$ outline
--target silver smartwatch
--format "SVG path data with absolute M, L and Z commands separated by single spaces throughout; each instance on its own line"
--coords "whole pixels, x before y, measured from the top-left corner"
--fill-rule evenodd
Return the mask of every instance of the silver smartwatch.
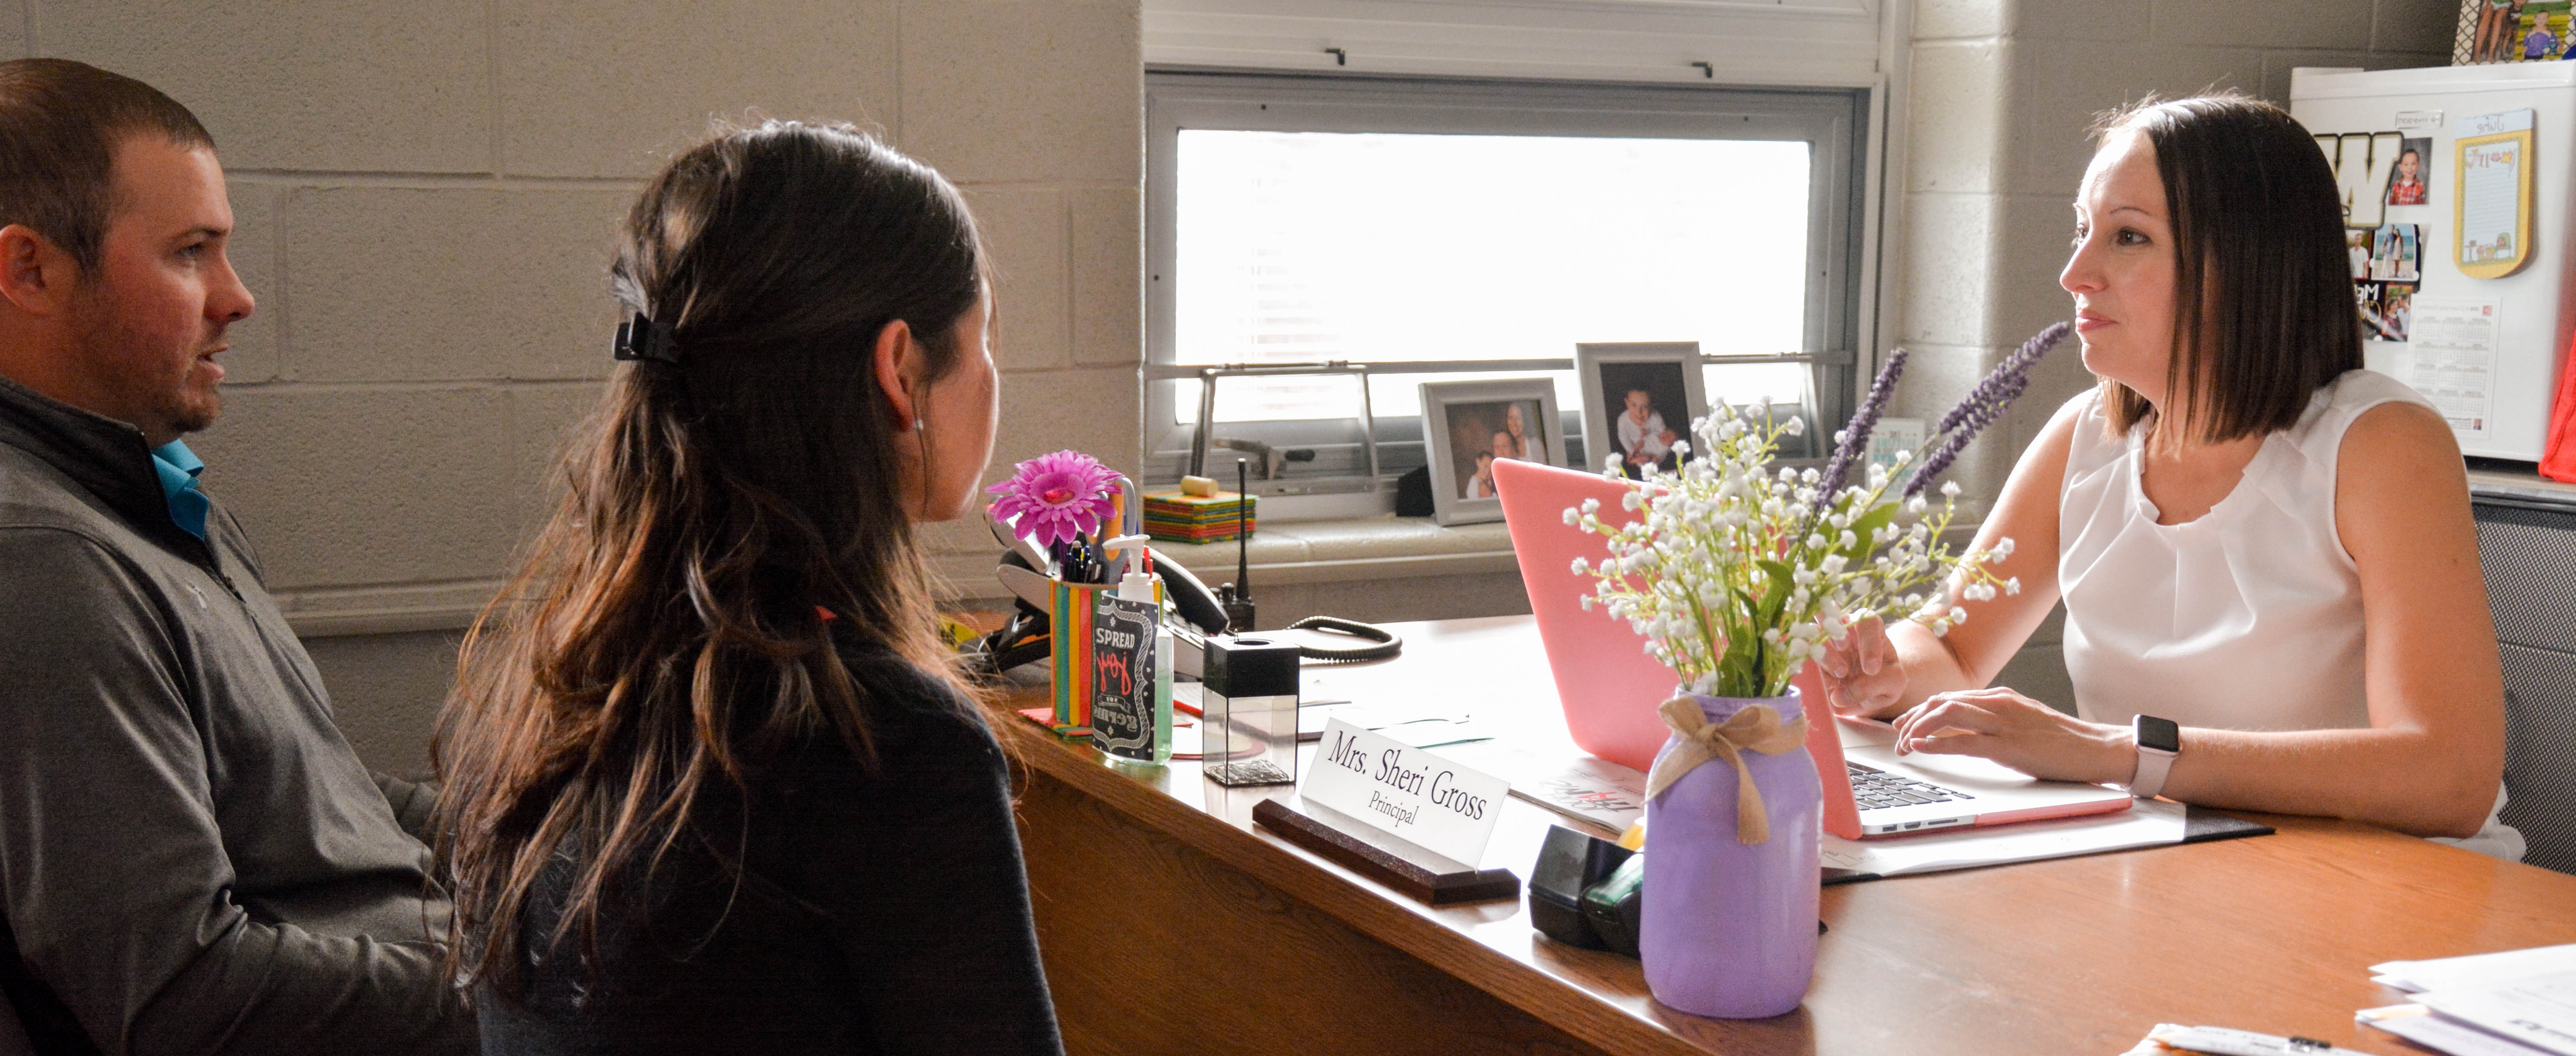
M 2127 787 L 2133 795 L 2142 798 L 2155 798 L 2166 782 L 2170 767 L 2180 748 L 2179 725 L 2172 720 L 2140 714 L 2133 718 L 2133 731 L 2136 750 L 2136 772 Z

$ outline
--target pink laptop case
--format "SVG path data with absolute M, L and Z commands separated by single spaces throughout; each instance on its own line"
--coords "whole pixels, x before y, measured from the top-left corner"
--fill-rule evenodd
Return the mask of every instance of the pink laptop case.
M 1600 757 L 1644 772 L 1668 735 L 1655 709 L 1677 688 L 1673 672 L 1643 652 L 1643 641 L 1624 622 L 1582 607 L 1579 599 L 1592 591 L 1594 580 L 1571 569 L 1576 556 L 1595 562 L 1607 554 L 1603 538 L 1564 524 L 1563 511 L 1587 498 L 1600 499 L 1602 520 L 1623 525 L 1638 517 L 1620 505 L 1624 487 L 1597 474 L 1508 460 L 1494 465 L 1496 488 L 1571 734 L 1578 747 Z M 1807 744 L 1824 780 L 1824 828 L 1847 839 L 1860 837 L 1855 800 L 1845 773 L 1836 726 L 1812 669 L 1796 679 L 1811 728 Z
M 1574 742 L 1590 754 L 1642 771 L 1649 768 L 1667 733 L 1655 709 L 1674 692 L 1677 680 L 1672 671 L 1643 652 L 1643 640 L 1624 623 L 1597 609 L 1584 611 L 1579 600 L 1592 592 L 1594 580 L 1571 569 L 1576 556 L 1595 562 L 1607 555 L 1603 538 L 1564 524 L 1562 512 L 1588 498 L 1600 499 L 1602 520 L 1622 525 L 1638 518 L 1620 505 L 1624 487 L 1599 475 L 1523 461 L 1496 461 L 1493 471 L 1497 492 Z

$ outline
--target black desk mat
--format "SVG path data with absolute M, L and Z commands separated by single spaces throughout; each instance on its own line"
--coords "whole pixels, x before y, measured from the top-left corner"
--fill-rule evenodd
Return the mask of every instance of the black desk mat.
M 2269 826 L 2228 815 L 2203 807 L 2187 805 L 2185 833 L 2181 843 L 2187 844 L 2273 834 L 2276 830 Z M 1821 870 L 1821 886 L 1831 886 L 1884 879 L 1878 874 L 1824 866 Z

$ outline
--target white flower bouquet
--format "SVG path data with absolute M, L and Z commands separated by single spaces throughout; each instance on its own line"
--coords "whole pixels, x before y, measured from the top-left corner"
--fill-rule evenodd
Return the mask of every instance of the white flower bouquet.
M 1961 603 L 2019 591 L 2018 579 L 1995 577 L 1987 567 L 2012 553 L 2009 537 L 1986 549 L 1954 553 L 1941 539 L 1956 515 L 1957 484 L 1942 483 L 1937 511 L 1924 494 L 1928 485 L 2026 386 L 2029 369 L 2065 332 L 2062 324 L 2044 332 L 2007 359 L 1937 425 L 1921 448 L 1897 455 L 1898 473 L 1870 464 L 1861 483 L 1845 484 L 1904 367 L 1905 350 L 1895 350 L 1849 427 L 1837 434 L 1837 453 L 1825 471 L 1770 468 L 1780 437 L 1800 434 L 1800 419 L 1777 420 L 1767 403 L 1723 410 L 1693 423 L 1695 441 L 1675 445 L 1685 456 L 1676 473 L 1646 467 L 1642 479 L 1627 479 L 1613 455 L 1604 473 L 1628 484 L 1621 503 L 1636 517 L 1603 516 L 1597 499 L 1564 511 L 1567 523 L 1606 537 L 1607 553 L 1597 564 L 1578 557 L 1574 571 L 1596 579 L 1584 605 L 1630 623 L 1648 652 L 1676 672 L 1685 691 L 1711 696 L 1755 698 L 1782 696 L 1805 663 L 1867 616 L 1917 619 L 1939 635 L 1969 618 Z

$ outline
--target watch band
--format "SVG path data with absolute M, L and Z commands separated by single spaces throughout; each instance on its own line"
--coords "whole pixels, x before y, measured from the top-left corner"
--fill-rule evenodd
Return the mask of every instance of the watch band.
M 2132 794 L 2140 798 L 2154 798 L 2161 792 L 2180 746 L 2178 725 L 2169 720 L 2141 714 L 2133 718 L 2133 736 L 2136 758 L 2136 772 L 2127 787 Z

